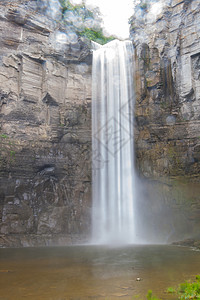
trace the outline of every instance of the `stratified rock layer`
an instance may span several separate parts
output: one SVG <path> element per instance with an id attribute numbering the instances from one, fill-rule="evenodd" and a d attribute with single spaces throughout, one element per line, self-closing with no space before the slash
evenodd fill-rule
<path id="1" fill-rule="evenodd" d="M 90 228 L 91 178 L 91 54 L 86 44 L 71 31 L 41 14 L 38 10 L 43 1 L 18 0 L 14 1 L 4 0 L 0 4 L 0 179 L 0 246 L 68 245 L 87 239 Z M 137 225 L 138 236 L 145 241 L 166 242 L 183 239 L 189 236 L 199 239 L 200 233 L 200 106 L 200 5 L 198 0 L 166 0 L 161 15 L 148 13 L 143 5 L 136 13 L 131 22 L 131 36 L 135 46 L 136 70 L 136 158 L 137 168 L 142 179 L 138 184 L 137 211 L 138 216 Z"/>
<path id="2" fill-rule="evenodd" d="M 169 232 L 164 241 L 178 238 L 179 233 L 183 237 L 200 234 L 200 150 L 200 4 L 198 0 L 187 1 L 171 0 L 158 2 L 154 1 L 151 10 L 147 11 L 142 4 L 131 21 L 131 36 L 135 46 L 136 60 L 136 142 L 137 164 L 140 175 L 149 179 L 143 182 L 148 194 L 141 201 L 139 211 L 143 214 L 143 218 L 140 222 L 141 227 L 147 220 L 151 222 L 155 237 L 164 232 Z M 159 5 L 165 2 L 162 12 L 158 15 Z M 152 214 L 156 217 L 152 220 Z"/>
<path id="3" fill-rule="evenodd" d="M 1 119 L 0 130 L 0 246 L 64 245 L 74 243 L 85 238 L 89 231 L 90 226 L 91 174 L 91 54 L 86 44 L 73 33 L 69 34 L 60 24 L 56 23 L 37 12 L 36 1 L 4 1 L 0 5 L 0 115 Z"/>

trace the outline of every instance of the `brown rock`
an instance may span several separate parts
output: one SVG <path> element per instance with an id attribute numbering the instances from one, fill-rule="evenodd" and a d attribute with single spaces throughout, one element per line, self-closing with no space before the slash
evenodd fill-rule
<path id="1" fill-rule="evenodd" d="M 64 30 L 58 29 L 59 25 L 47 17 L 43 16 L 34 9 L 36 1 L 4 1 L 0 5 L 0 41 L 1 45 L 0 54 L 0 112 L 1 116 L 0 133 L 0 246 L 11 246 L 64 245 L 75 243 L 85 237 L 89 231 L 90 223 L 89 211 L 91 204 L 91 81 L 91 56 L 90 49 L 81 39 L 77 40 L 76 44 L 68 42 L 60 45 L 57 38 L 60 33 L 68 35 Z"/>

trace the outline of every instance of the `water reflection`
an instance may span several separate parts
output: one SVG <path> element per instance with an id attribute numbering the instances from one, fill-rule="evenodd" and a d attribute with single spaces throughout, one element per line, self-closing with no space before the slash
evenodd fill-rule
<path id="1" fill-rule="evenodd" d="M 42 300 L 95 299 L 133 299 L 133 296 L 140 295 L 140 299 L 145 299 L 145 295 L 148 289 L 152 289 L 155 295 L 159 296 L 166 300 L 173 299 L 173 295 L 168 295 L 165 291 L 168 286 L 175 286 L 179 283 L 189 278 L 193 278 L 200 270 L 200 252 L 196 252 L 189 249 L 169 246 L 132 246 L 124 248 L 114 248 L 90 246 L 77 246 L 75 247 L 51 248 L 0 249 L 0 286 L 1 288 L 0 299 L 17 300 L 25 298 Z M 141 277 L 141 281 L 136 280 Z"/>

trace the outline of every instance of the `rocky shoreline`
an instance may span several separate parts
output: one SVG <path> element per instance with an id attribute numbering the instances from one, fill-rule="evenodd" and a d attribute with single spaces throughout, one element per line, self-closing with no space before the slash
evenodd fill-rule
<path id="1" fill-rule="evenodd" d="M 172 245 L 183 246 L 190 247 L 200 250 L 200 239 L 196 239 L 188 238 L 190 239 L 186 239 L 182 241 L 173 242 Z"/>

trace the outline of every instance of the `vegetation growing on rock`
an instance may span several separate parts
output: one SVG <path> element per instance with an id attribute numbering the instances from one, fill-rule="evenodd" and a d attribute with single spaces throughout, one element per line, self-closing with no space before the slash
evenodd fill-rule
<path id="1" fill-rule="evenodd" d="M 82 4 L 74 5 L 68 0 L 59 0 L 62 7 L 62 18 L 64 22 L 64 23 L 73 25 L 76 32 L 78 36 L 81 36 L 98 43 L 103 45 L 104 44 L 116 38 L 113 36 L 105 36 L 102 29 L 101 19 L 101 15 L 99 10 L 100 9 L 96 8 L 92 10 L 86 7 L 84 2 L 83 0 Z"/>
<path id="2" fill-rule="evenodd" d="M 89 28 L 85 28 L 82 32 L 78 33 L 81 35 L 79 36 L 83 36 L 102 45 L 105 44 L 110 41 L 114 39 L 116 39 L 112 36 L 108 37 L 104 36 L 103 31 L 102 33 L 102 29 L 101 29 L 97 31 L 94 30 Z"/>

